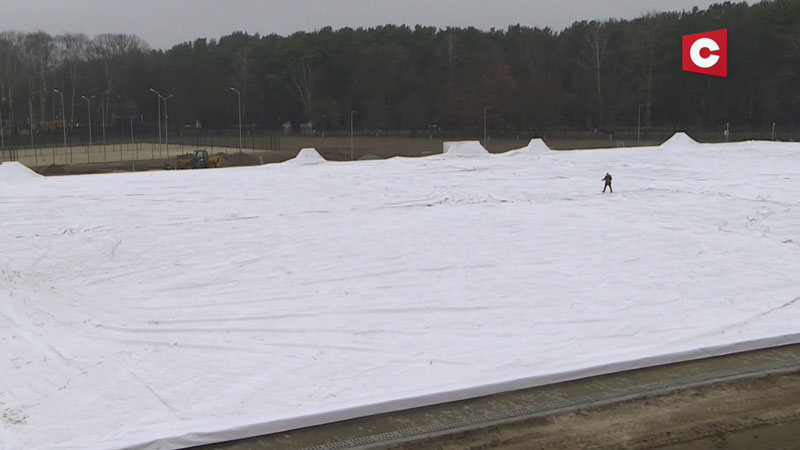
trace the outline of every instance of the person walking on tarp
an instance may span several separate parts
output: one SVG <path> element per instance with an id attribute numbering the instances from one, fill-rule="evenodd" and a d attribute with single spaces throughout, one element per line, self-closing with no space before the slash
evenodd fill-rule
<path id="1" fill-rule="evenodd" d="M 613 193 L 613 189 L 611 186 L 612 176 L 608 173 L 606 173 L 603 179 L 604 183 L 603 194 L 606 190 L 606 188 L 609 188 L 610 192 Z"/>

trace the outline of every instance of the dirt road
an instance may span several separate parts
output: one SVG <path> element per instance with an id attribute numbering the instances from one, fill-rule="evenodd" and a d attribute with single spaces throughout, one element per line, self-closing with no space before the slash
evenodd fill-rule
<path id="1" fill-rule="evenodd" d="M 639 400 L 631 400 L 609 406 L 587 408 L 572 412 L 517 421 L 405 443 L 374 447 L 400 450 L 425 449 L 431 448 L 456 450 L 492 448 L 501 449 L 653 449 L 676 450 L 737 449 L 800 449 L 800 374 L 733 382 L 677 391 L 673 393 Z M 794 400 L 787 404 L 787 397 Z"/>

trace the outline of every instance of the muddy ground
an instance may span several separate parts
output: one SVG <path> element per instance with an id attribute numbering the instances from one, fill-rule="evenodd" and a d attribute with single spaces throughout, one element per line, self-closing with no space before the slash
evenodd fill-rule
<path id="1" fill-rule="evenodd" d="M 507 450 L 552 449 L 704 450 L 708 449 L 747 450 L 763 449 L 774 450 L 800 449 L 800 373 L 683 390 L 658 397 L 629 401 L 609 406 L 491 426 L 486 428 L 451 434 L 444 439 L 433 438 L 411 443 L 383 447 L 395 450 L 447 449 L 452 450 L 502 449 Z"/>
<path id="2" fill-rule="evenodd" d="M 43 166 L 33 166 L 34 170 L 44 175 L 50 176 L 83 174 L 162 170 L 174 170 L 175 157 L 167 158 L 144 159 L 133 161 L 115 161 L 92 163 L 54 164 Z M 234 153 L 230 154 L 220 153 L 223 167 L 257 165 L 269 162 L 277 162 L 280 158 L 289 159 L 290 155 L 283 155 L 278 152 L 262 152 L 260 153 Z"/>

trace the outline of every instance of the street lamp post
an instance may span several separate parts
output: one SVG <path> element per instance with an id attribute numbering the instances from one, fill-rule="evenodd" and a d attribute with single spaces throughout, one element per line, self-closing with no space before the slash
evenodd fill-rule
<path id="1" fill-rule="evenodd" d="M 487 112 L 488 106 L 485 106 L 484 109 L 484 142 L 484 146 L 488 146 L 487 139 Z"/>
<path id="2" fill-rule="evenodd" d="M 106 141 L 106 137 L 105 114 L 105 103 L 104 98 L 108 91 L 101 93 L 101 122 L 102 128 L 103 144 L 104 162 L 107 162 Z"/>
<path id="3" fill-rule="evenodd" d="M 162 99 L 163 98 L 160 93 L 152 88 L 148 89 L 157 96 L 158 122 L 159 144 L 161 144 L 161 125 L 160 106 L 160 99 Z"/>
<path id="4" fill-rule="evenodd" d="M 350 116 L 350 150 L 351 162 L 354 158 L 353 145 L 353 125 L 355 110 L 352 110 Z"/>
<path id="5" fill-rule="evenodd" d="M 64 108 L 64 104 L 63 93 L 57 89 L 52 90 L 61 97 L 62 126 L 63 132 L 63 138 L 65 157 L 65 164 L 67 164 L 67 155 L 66 134 L 65 121 Z"/>
<path id="6" fill-rule="evenodd" d="M 638 110 L 637 130 L 637 143 L 638 145 L 640 141 L 640 137 L 641 117 L 641 109 L 643 105 L 639 103 Z"/>
<path id="7" fill-rule="evenodd" d="M 163 98 L 165 108 L 164 109 L 165 113 L 164 115 L 165 123 L 164 127 L 165 135 L 165 141 L 167 153 L 167 156 L 169 156 L 168 131 L 168 121 L 167 104 L 167 100 L 173 96 L 172 94 L 169 95 Z"/>
<path id="8" fill-rule="evenodd" d="M 33 128 L 34 126 L 32 108 L 32 98 L 34 94 L 32 92 L 29 97 L 29 120 L 30 124 L 29 127 L 29 132 L 31 143 L 31 147 L 34 151 L 35 158 L 38 155 L 34 146 L 34 130 Z M 38 160 L 36 164 L 38 167 Z"/>
<path id="9" fill-rule="evenodd" d="M 234 91 L 237 95 L 238 101 L 238 105 L 239 127 L 239 152 L 242 153 L 242 127 L 241 104 L 241 96 L 240 91 L 235 88 L 231 86 L 230 90 Z"/>
<path id="10" fill-rule="evenodd" d="M 772 140 L 775 141 L 775 130 L 776 124 L 777 123 L 773 122 L 772 127 Z"/>
<path id="11" fill-rule="evenodd" d="M 5 98 L 0 95 L 0 149 L 4 150 L 4 131 L 3 127 L 2 108 L 2 101 Z"/>
<path id="12" fill-rule="evenodd" d="M 103 140 L 103 144 L 105 147 L 106 143 L 106 128 L 104 119 L 105 117 L 105 107 L 104 96 L 109 93 L 107 91 L 101 94 L 101 120 Z"/>
<path id="13" fill-rule="evenodd" d="M 83 95 L 81 97 L 85 100 L 87 101 L 88 120 L 88 124 L 89 128 L 88 127 L 89 135 L 89 145 L 91 148 L 92 144 L 92 140 L 91 119 L 91 111 L 90 102 L 95 96 L 94 94 L 90 97 Z"/>
<path id="14" fill-rule="evenodd" d="M 135 142 L 134 135 L 133 121 L 139 117 L 132 115 L 123 115 L 119 116 L 115 115 L 113 119 L 120 119 L 120 150 L 121 154 L 120 158 L 121 162 L 123 158 L 122 153 L 122 148 L 124 128 L 124 120 L 129 120 L 130 122 L 131 145 L 133 148 L 133 153 L 131 158 L 132 162 L 132 171 L 135 171 L 135 163 L 138 159 L 138 147 Z"/>

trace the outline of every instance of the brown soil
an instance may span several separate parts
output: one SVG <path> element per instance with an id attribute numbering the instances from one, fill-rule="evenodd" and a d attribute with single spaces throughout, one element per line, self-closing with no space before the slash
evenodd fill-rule
<path id="1" fill-rule="evenodd" d="M 462 450 L 467 449 L 621 449 L 638 450 L 661 449 L 667 450 L 734 449 L 800 449 L 800 373 L 684 390 L 653 398 L 639 399 L 604 407 L 498 425 L 452 434 L 445 439 L 431 439 L 388 447 L 395 450 L 442 449 Z"/>
<path id="2" fill-rule="evenodd" d="M 39 172 L 44 175 L 64 175 L 69 173 L 65 168 L 65 166 L 61 165 L 52 164 L 44 167 L 38 167 Z"/>
<path id="3" fill-rule="evenodd" d="M 159 170 L 171 170 L 174 166 L 175 158 L 157 158 L 155 159 L 143 159 L 135 161 L 118 161 L 103 163 L 83 163 L 63 165 L 51 164 L 47 166 L 33 167 L 37 172 L 49 176 L 119 172 Z M 271 162 L 278 155 L 263 153 L 237 153 L 231 154 L 219 154 L 222 160 L 222 167 L 258 165 L 264 162 Z"/>
<path id="4" fill-rule="evenodd" d="M 233 166 L 237 166 L 258 165 L 261 163 L 259 159 L 259 155 L 251 153 L 241 153 L 237 152 L 232 154 L 220 154 L 222 161 L 223 167 Z"/>

